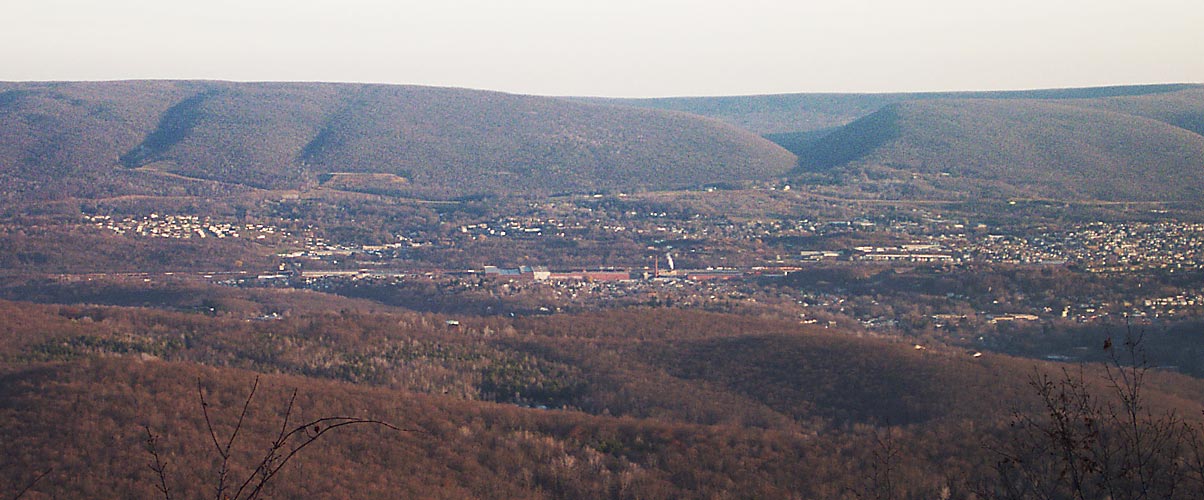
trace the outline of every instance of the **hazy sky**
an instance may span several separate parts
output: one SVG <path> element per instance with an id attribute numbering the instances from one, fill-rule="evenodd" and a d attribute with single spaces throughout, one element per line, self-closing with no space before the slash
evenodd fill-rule
<path id="1" fill-rule="evenodd" d="M 420 2 L 400 0 L 4 0 L 5 27 L 0 32 L 0 80 L 192 79 L 383 82 L 479 88 L 531 94 L 630 96 L 711 95 L 830 91 L 842 92 L 1007 89 L 1174 82 L 1204 82 L 1204 0 L 927 0 L 797 1 L 639 0 L 436 0 Z"/>

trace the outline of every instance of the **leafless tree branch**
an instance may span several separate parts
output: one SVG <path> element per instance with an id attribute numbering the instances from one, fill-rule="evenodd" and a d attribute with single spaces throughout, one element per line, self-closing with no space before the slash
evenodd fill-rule
<path id="1" fill-rule="evenodd" d="M 31 490 L 34 486 L 53 471 L 55 467 L 50 467 L 41 473 L 33 479 L 13 497 L 12 496 L 13 500 L 18 500 Z"/>
<path id="2" fill-rule="evenodd" d="M 322 417 L 291 427 L 298 391 L 293 389 L 281 420 L 280 429 L 265 455 L 231 495 L 232 450 L 240 435 L 258 388 L 260 379 L 256 377 L 246 398 L 233 430 L 227 439 L 220 439 L 215 428 L 201 380 L 197 384 L 198 397 L 210 440 L 220 460 L 220 465 L 215 490 L 216 500 L 250 500 L 259 498 L 269 484 L 287 464 L 303 450 L 326 434 L 340 428 L 356 425 L 371 425 L 384 427 L 399 432 L 424 432 L 417 429 L 403 429 L 382 420 L 345 416 Z M 147 434 L 147 449 L 153 459 L 151 469 L 156 473 L 158 482 L 155 486 L 166 500 L 171 500 L 171 493 L 168 487 L 166 461 L 162 460 L 157 447 L 159 437 L 153 434 L 148 426 L 144 426 Z"/>
<path id="3" fill-rule="evenodd" d="M 150 466 L 151 470 L 155 472 L 158 482 L 155 486 L 158 491 L 163 495 L 165 500 L 171 500 L 171 496 L 167 481 L 166 475 L 167 463 L 159 455 L 157 446 L 158 442 L 158 436 L 152 433 L 148 425 L 143 426 L 147 436 L 146 441 L 147 451 L 151 454 L 153 461 Z"/>

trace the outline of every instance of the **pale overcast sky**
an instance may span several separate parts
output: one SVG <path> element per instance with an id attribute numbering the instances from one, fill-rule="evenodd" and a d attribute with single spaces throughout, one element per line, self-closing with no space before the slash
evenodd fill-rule
<path id="1" fill-rule="evenodd" d="M 4 29 L 0 31 L 0 80 L 222 79 L 231 80 L 381 82 L 478 88 L 528 94 L 622 96 L 716 95 L 828 91 L 851 92 L 1009 89 L 1204 81 L 1204 0 L 864 0 L 860 1 L 694 0 L 440 0 L 426 2 L 369 0 L 4 0 Z"/>

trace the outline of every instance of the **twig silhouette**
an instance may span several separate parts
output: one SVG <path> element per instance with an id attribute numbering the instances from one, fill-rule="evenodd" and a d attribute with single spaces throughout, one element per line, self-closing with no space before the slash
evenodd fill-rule
<path id="1" fill-rule="evenodd" d="M 37 476 L 32 480 L 22 489 L 13 497 L 12 496 L 13 500 L 17 500 L 24 496 L 27 492 L 31 490 L 38 482 L 51 473 L 54 469 L 54 467 L 50 467 Z"/>
<path id="2" fill-rule="evenodd" d="M 232 450 L 244 426 L 251 405 L 260 383 L 257 376 L 246 398 L 233 430 L 228 438 L 221 439 L 215 429 L 201 381 L 197 382 L 198 397 L 210 440 L 220 460 L 217 483 L 214 487 L 215 500 L 251 500 L 259 498 L 269 484 L 289 462 L 308 446 L 335 429 L 356 425 L 376 425 L 400 432 L 424 432 L 417 429 L 403 429 L 382 420 L 347 416 L 330 416 L 318 418 L 295 426 L 291 426 L 298 391 L 293 389 L 281 422 L 280 429 L 265 455 L 247 476 L 240 481 L 232 479 Z M 156 473 L 158 482 L 155 486 L 165 500 L 171 500 L 171 491 L 168 486 L 167 463 L 160 456 L 157 446 L 159 438 L 146 425 L 147 441 L 147 450 L 153 458 L 151 469 Z"/>

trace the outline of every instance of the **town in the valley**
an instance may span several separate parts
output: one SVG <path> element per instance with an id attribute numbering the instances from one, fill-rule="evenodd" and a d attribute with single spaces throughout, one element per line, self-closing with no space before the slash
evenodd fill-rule
<path id="1" fill-rule="evenodd" d="M 675 203 L 623 195 L 594 195 L 514 203 L 482 210 L 463 204 L 372 213 L 344 210 L 331 217 L 318 202 L 274 200 L 242 213 L 127 212 L 89 213 L 47 221 L 45 226 L 138 244 L 185 242 L 194 245 L 225 245 L 249 256 L 234 262 L 218 260 L 198 268 L 169 263 L 128 272 L 45 269 L 57 281 L 118 280 L 147 284 L 195 281 L 236 287 L 312 289 L 449 315 L 540 315 L 635 306 L 691 308 L 768 315 L 873 335 L 900 336 L 918 342 L 944 342 L 970 349 L 1005 348 L 1023 332 L 1071 331 L 1078 325 L 1170 325 L 1204 316 L 1204 287 L 1196 277 L 1204 265 L 1204 225 L 1187 211 L 1142 206 L 1128 207 L 1122 214 L 1055 207 L 1009 203 L 985 214 L 929 205 L 856 206 L 816 203 L 782 216 L 749 215 L 737 210 L 695 210 L 697 203 Z M 699 192 L 695 197 L 719 196 L 723 193 Z"/>

